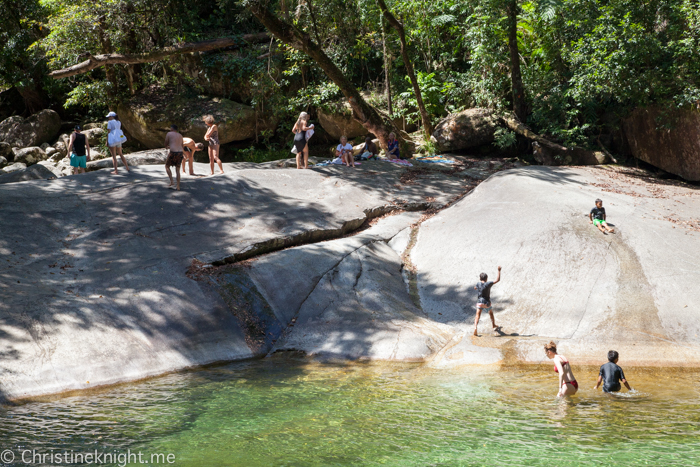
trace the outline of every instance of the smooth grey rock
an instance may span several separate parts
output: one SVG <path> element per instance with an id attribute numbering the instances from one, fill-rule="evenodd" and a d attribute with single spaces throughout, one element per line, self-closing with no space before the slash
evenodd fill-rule
<path id="1" fill-rule="evenodd" d="M 4 156 L 0 156 L 0 168 L 2 168 L 8 165 L 8 161 Z"/>
<path id="2" fill-rule="evenodd" d="M 4 141 L 14 146 L 23 147 L 29 147 L 36 146 L 49 141 L 56 137 L 60 129 L 61 123 L 60 116 L 54 111 L 50 109 L 45 109 L 25 119 L 19 116 L 12 116 L 0 122 L 0 141 Z"/>
<path id="3" fill-rule="evenodd" d="M 412 209 L 451 201 L 463 191 L 464 179 L 451 176 L 420 179 L 414 184 L 402 185 L 399 179 L 406 169 L 386 162 L 367 162 L 353 170 L 333 167 L 305 170 L 289 169 L 237 170 L 233 164 L 223 164 L 226 174 L 206 177 L 184 175 L 180 192 L 168 189 L 163 167 L 143 165 L 113 176 L 107 170 L 63 177 L 53 181 L 36 181 L 0 186 L 0 255 L 9 260 L 0 263 L 0 355 L 0 393 L 10 399 L 133 380 L 206 363 L 247 358 L 265 351 L 247 344 L 242 322 L 232 312 L 210 280 L 196 281 L 185 275 L 195 259 L 208 263 L 253 256 L 298 243 L 339 237 L 362 225 L 369 215 L 378 215 L 400 207 Z M 199 175 L 208 172 L 208 164 L 194 164 Z M 416 330 L 415 338 L 427 340 Z"/>
<path id="4" fill-rule="evenodd" d="M 61 168 L 57 167 L 57 165 L 53 162 L 49 160 L 45 160 L 47 161 L 40 161 L 40 162 L 36 164 L 44 167 L 51 171 L 56 178 L 60 177 L 64 175 Z"/>
<path id="5" fill-rule="evenodd" d="M 17 150 L 14 155 L 14 161 L 23 163 L 29 166 L 35 164 L 40 161 L 45 160 L 47 157 L 46 153 L 39 147 L 30 147 Z"/>
<path id="6" fill-rule="evenodd" d="M 137 152 L 125 155 L 125 157 L 129 166 L 150 165 L 164 165 L 167 156 L 167 152 L 164 148 L 159 150 L 150 150 Z M 89 171 L 109 168 L 113 169 L 114 165 L 111 156 L 106 157 L 98 160 L 93 160 L 87 163 L 87 170 Z M 124 167 L 120 157 L 117 157 L 117 162 L 119 167 Z"/>
<path id="7" fill-rule="evenodd" d="M 47 158 L 51 158 L 51 156 L 58 153 L 59 151 L 55 148 L 52 146 L 47 146 L 47 147 L 44 151 L 46 154 Z"/>
<path id="8" fill-rule="evenodd" d="M 58 142 L 54 144 L 54 148 L 63 156 L 66 156 L 67 154 L 67 147 L 64 143 L 59 141 L 60 142 Z"/>
<path id="9" fill-rule="evenodd" d="M 0 176 L 0 184 L 6 184 L 32 180 L 48 179 L 56 177 L 56 174 L 51 170 L 43 165 L 36 164 L 20 170 L 15 170 L 10 173 Z"/>
<path id="10" fill-rule="evenodd" d="M 2 169 L 7 173 L 8 173 L 16 171 L 23 170 L 27 168 L 26 164 L 20 162 L 16 162 L 5 167 Z"/>
<path id="11" fill-rule="evenodd" d="M 545 362 L 542 346 L 551 340 L 559 343 L 560 351 L 576 364 L 600 365 L 609 349 L 618 350 L 628 365 L 700 365 L 700 294 L 698 290 L 700 255 L 700 201 L 694 188 L 660 182 L 644 184 L 639 177 L 604 169 L 561 169 L 534 167 L 500 172 L 478 186 L 472 193 L 422 224 L 410 258 L 416 268 L 422 308 L 429 318 L 464 330 L 464 343 L 507 349 L 503 354 L 514 361 Z M 473 289 L 482 271 L 494 279 L 497 265 L 503 266 L 502 281 L 494 286 L 491 293 L 497 324 L 502 325 L 504 336 L 472 338 L 476 294 Z M 586 218 L 597 197 L 603 198 L 609 220 L 617 230 L 617 234 L 603 235 Z M 445 361 L 471 363 L 470 356 L 458 343 L 445 356 Z M 482 315 L 479 332 L 487 337 L 491 327 L 488 316 Z"/>

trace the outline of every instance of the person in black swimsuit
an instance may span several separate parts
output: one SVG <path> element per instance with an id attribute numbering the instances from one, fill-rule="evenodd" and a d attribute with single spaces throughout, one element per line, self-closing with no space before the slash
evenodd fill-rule
<path id="1" fill-rule="evenodd" d="M 79 125 L 76 125 L 73 132 L 70 137 L 69 147 L 67 151 L 70 157 L 70 164 L 73 168 L 73 174 L 85 173 L 86 164 L 90 157 L 90 148 L 88 139 L 85 135 L 81 133 L 81 129 Z"/>
<path id="2" fill-rule="evenodd" d="M 211 175 L 214 175 L 214 171 L 215 163 L 217 163 L 221 174 L 225 173 L 219 156 L 220 152 L 220 143 L 218 131 L 218 127 L 213 116 L 211 115 L 205 115 L 203 118 L 204 123 L 209 127 L 203 138 L 209 143 L 208 151 L 210 163 Z"/>
<path id="3" fill-rule="evenodd" d="M 617 351 L 611 350 L 608 353 L 608 358 L 609 362 L 601 366 L 598 379 L 593 389 L 597 389 L 603 381 L 603 391 L 606 393 L 613 392 L 617 392 L 621 390 L 620 381 L 624 384 L 629 391 L 633 391 L 626 379 L 622 368 L 617 365 L 619 359 L 619 355 Z"/>
<path id="4" fill-rule="evenodd" d="M 307 112 L 301 112 L 298 119 L 293 128 L 293 133 L 295 134 L 294 141 L 294 146 L 297 150 L 296 157 L 297 169 L 308 169 L 308 161 L 309 153 L 308 142 L 306 136 L 306 132 L 313 129 L 315 125 L 309 125 L 308 121 L 310 117 Z M 302 157 L 303 159 L 303 167 L 302 164 Z"/>

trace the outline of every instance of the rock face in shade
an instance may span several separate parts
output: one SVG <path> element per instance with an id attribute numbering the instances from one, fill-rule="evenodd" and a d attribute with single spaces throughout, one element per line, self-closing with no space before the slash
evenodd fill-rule
<path id="1" fill-rule="evenodd" d="M 664 114 L 657 108 L 641 108 L 635 110 L 629 118 L 625 120 L 623 126 L 632 154 L 637 158 L 668 172 L 675 174 L 687 180 L 694 181 L 700 181 L 700 112 L 696 110 L 681 110 Z M 669 129 L 658 128 L 664 124 L 668 124 L 673 128 Z"/>
<path id="2" fill-rule="evenodd" d="M 40 145 L 54 140 L 60 131 L 61 123 L 60 116 L 54 111 L 49 109 L 45 109 L 25 119 L 19 116 L 12 116 L 0 122 L 0 141 L 4 141 L 12 146 L 21 148 Z"/>
<path id="3" fill-rule="evenodd" d="M 356 120 L 352 116 L 352 112 L 348 103 L 342 102 L 333 105 L 333 108 L 326 108 L 328 109 L 319 108 L 317 112 L 320 124 L 323 128 L 334 140 L 338 140 L 343 135 L 350 139 L 360 136 L 368 135 L 368 131 Z"/>
<path id="4" fill-rule="evenodd" d="M 448 116 L 439 122 L 434 131 L 431 139 L 437 146 L 440 152 L 458 151 L 494 142 L 495 132 L 499 127 L 498 119 L 492 109 L 472 108 Z"/>
<path id="5" fill-rule="evenodd" d="M 204 136 L 208 128 L 202 120 L 203 115 L 212 114 L 218 123 L 219 137 L 221 144 L 253 138 L 256 133 L 256 117 L 258 120 L 257 131 L 275 128 L 277 120 L 273 117 L 265 118 L 257 115 L 253 108 L 224 98 L 192 97 L 167 94 L 151 94 L 145 93 L 134 98 L 129 102 L 120 104 L 117 111 L 123 128 L 134 138 L 149 149 L 162 148 L 164 144 L 164 139 L 171 125 L 176 124 L 183 135 L 191 138 L 198 142 L 204 142 Z"/>

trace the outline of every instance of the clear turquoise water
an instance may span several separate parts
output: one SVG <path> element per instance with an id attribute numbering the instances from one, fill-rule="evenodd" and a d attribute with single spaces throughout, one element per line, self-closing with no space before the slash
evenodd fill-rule
<path id="1" fill-rule="evenodd" d="M 190 466 L 510 466 L 626 466 L 647 465 L 684 466 L 700 464 L 700 434 L 699 372 L 690 370 L 661 372 L 650 369 L 626 368 L 627 376 L 639 394 L 611 397 L 592 390 L 597 370 L 573 368 L 581 385 L 580 393 L 566 402 L 556 399 L 556 377 L 549 367 L 534 368 L 434 370 L 415 365 L 321 363 L 291 356 L 278 356 L 270 359 L 234 364 L 168 376 L 81 395 L 0 408 L 0 450 L 75 451 L 137 452 L 174 454 L 175 465 Z"/>

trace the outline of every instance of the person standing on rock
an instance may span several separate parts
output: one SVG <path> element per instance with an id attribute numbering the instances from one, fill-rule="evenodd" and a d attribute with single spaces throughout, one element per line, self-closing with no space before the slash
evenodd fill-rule
<path id="1" fill-rule="evenodd" d="M 172 125 L 170 130 L 167 134 L 165 140 L 165 146 L 169 151 L 165 164 L 166 171 L 170 181 L 169 188 L 173 186 L 173 179 L 170 167 L 174 165 L 176 172 L 176 181 L 177 179 L 176 189 L 180 191 L 180 166 L 183 162 L 183 154 L 184 150 L 183 143 L 183 136 L 178 132 L 178 128 L 176 125 Z"/>
<path id="2" fill-rule="evenodd" d="M 85 134 L 82 134 L 80 126 L 76 125 L 73 132 L 70 137 L 69 145 L 67 151 L 70 156 L 70 164 L 73 168 L 73 174 L 85 173 L 86 163 L 90 157 L 90 148 L 88 139 Z"/>
<path id="3" fill-rule="evenodd" d="M 297 169 L 307 169 L 308 167 L 309 149 L 307 135 L 307 131 L 314 130 L 314 125 L 309 125 L 308 121 L 310 117 L 308 113 L 304 112 L 301 112 L 292 130 L 295 135 L 294 140 L 294 145 L 297 151 L 296 158 Z"/>
<path id="4" fill-rule="evenodd" d="M 558 373 L 559 381 L 559 389 L 557 397 L 562 397 L 576 394 L 578 390 L 578 384 L 572 372 L 568 359 L 562 355 L 557 354 L 557 346 L 553 341 L 543 347 L 548 358 L 553 360 L 555 373 Z"/>
<path id="5" fill-rule="evenodd" d="M 126 140 L 121 129 L 121 124 L 116 113 L 114 112 L 109 112 L 107 116 L 108 120 L 107 128 L 108 130 L 108 146 L 112 157 L 114 168 L 113 174 L 118 174 L 118 165 L 116 155 L 118 153 L 127 172 L 131 172 L 126 160 L 122 152 L 122 142 Z"/>
<path id="6" fill-rule="evenodd" d="M 614 233 L 614 229 L 609 227 L 606 221 L 606 215 L 605 208 L 603 208 L 603 203 L 601 199 L 596 199 L 595 203 L 595 207 L 590 211 L 589 217 L 590 223 L 594 224 L 602 233 L 606 234 L 607 232 Z"/>
<path id="7" fill-rule="evenodd" d="M 220 158 L 220 143 L 218 131 L 218 127 L 212 115 L 207 115 L 202 118 L 205 124 L 209 127 L 204 137 L 205 140 L 209 142 L 208 152 L 211 171 L 211 175 L 214 175 L 215 162 L 218 163 L 221 175 L 224 173 L 223 167 Z"/>
<path id="8" fill-rule="evenodd" d="M 186 162 L 190 163 L 189 164 L 189 175 L 193 176 L 195 175 L 193 167 L 194 157 L 195 152 L 203 150 L 204 146 L 202 143 L 197 143 L 191 138 L 183 137 L 183 149 L 182 174 L 186 173 Z"/>
<path id="9" fill-rule="evenodd" d="M 488 281 L 488 276 L 485 272 L 480 274 L 480 282 L 473 288 L 478 291 L 478 295 L 476 307 L 475 326 L 473 335 L 478 337 L 477 329 L 481 314 L 483 310 L 487 310 L 491 320 L 494 331 L 498 331 L 501 327 L 496 325 L 491 303 L 490 295 L 491 287 L 500 281 L 501 270 L 501 266 L 498 266 L 498 273 L 495 281 Z"/>

